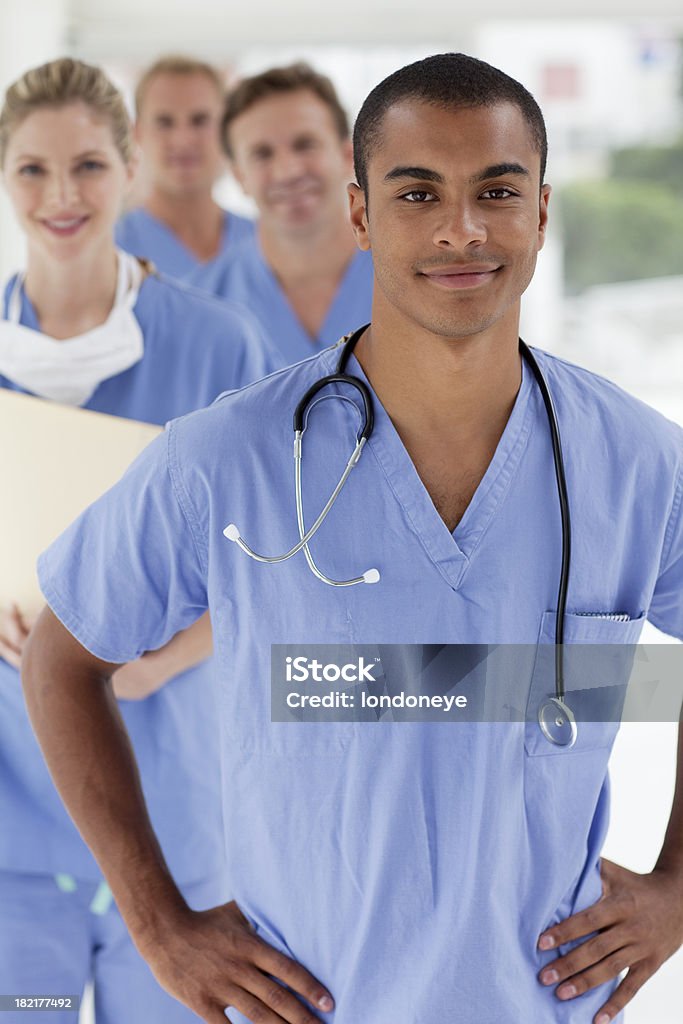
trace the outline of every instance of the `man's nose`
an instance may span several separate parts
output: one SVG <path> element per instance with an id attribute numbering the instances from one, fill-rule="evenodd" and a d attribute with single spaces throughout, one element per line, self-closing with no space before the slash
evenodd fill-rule
<path id="1" fill-rule="evenodd" d="M 456 202 L 442 203 L 440 210 L 442 215 L 435 229 L 433 239 L 435 244 L 442 248 L 451 248 L 462 250 L 473 244 L 481 244 L 486 242 L 488 233 L 483 209 L 479 204 L 468 199 L 464 199 Z"/>
<path id="2" fill-rule="evenodd" d="M 289 149 L 284 149 L 275 153 L 271 166 L 271 173 L 274 180 L 279 181 L 287 181 L 295 179 L 303 174 L 304 170 L 304 163 L 301 155 L 296 152 Z"/>
<path id="3" fill-rule="evenodd" d="M 194 143 L 197 133 L 195 126 L 190 123 L 185 124 L 180 122 L 173 125 L 167 135 L 167 140 L 173 146 L 179 148 L 189 147 Z"/>

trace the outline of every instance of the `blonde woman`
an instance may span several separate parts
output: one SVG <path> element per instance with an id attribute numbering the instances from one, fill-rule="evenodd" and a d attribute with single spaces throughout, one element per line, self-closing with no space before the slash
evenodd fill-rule
<path id="1" fill-rule="evenodd" d="M 239 387 L 267 372 L 271 362 L 248 316 L 169 280 L 114 246 L 114 227 L 134 171 L 130 125 L 121 97 L 101 70 L 78 61 L 62 59 L 31 70 L 9 88 L 0 117 L 0 154 L 4 183 L 27 242 L 27 268 L 7 282 L 0 328 L 0 386 L 93 410 L 159 424 L 209 403 L 223 390 Z M 0 992 L 65 996 L 81 993 L 87 980 L 94 979 L 97 1024 L 171 1024 L 199 1019 L 161 990 L 133 946 L 94 861 L 67 815 L 50 780 L 26 717 L 18 671 L 28 626 L 16 609 L 5 609 L 0 622 Z M 141 765 L 142 783 L 170 868 L 183 884 L 188 901 L 209 906 L 224 897 L 218 754 L 212 686 L 209 621 L 202 619 L 163 648 L 119 670 L 115 683 L 116 695 L 135 699 L 122 702 L 121 711 Z M 50 1024 L 78 1020 L 74 1010 L 50 1013 Z M 20 492 L 21 480 L 13 480 L 8 494 Z"/>

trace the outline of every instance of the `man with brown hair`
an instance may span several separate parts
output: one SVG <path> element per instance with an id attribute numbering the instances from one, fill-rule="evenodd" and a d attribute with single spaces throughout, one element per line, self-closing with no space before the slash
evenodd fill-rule
<path id="1" fill-rule="evenodd" d="M 221 140 L 237 180 L 256 203 L 260 215 L 257 233 L 229 251 L 195 282 L 219 295 L 243 303 L 260 319 L 266 334 L 281 353 L 283 365 L 308 357 L 370 319 L 372 284 L 371 255 L 357 250 L 349 220 L 345 189 L 352 177 L 352 148 L 347 117 L 330 80 L 302 62 L 287 67 L 274 68 L 244 80 L 229 94 L 221 128 Z"/>
<path id="2" fill-rule="evenodd" d="M 224 89 L 220 75 L 210 64 L 184 56 L 167 56 L 158 60 L 145 71 L 136 88 L 136 135 L 150 180 L 150 190 L 143 204 L 124 215 L 117 228 L 117 242 L 121 247 L 137 256 L 152 260 L 159 270 L 181 279 L 195 272 L 201 276 L 228 248 L 253 232 L 253 222 L 221 208 L 213 198 L 212 189 L 223 168 L 218 129 L 222 110 Z"/>

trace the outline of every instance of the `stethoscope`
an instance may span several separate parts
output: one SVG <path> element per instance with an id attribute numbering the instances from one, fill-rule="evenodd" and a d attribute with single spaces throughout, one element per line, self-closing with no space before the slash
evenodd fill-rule
<path id="1" fill-rule="evenodd" d="M 369 388 L 361 379 L 346 372 L 347 364 L 356 344 L 369 325 L 365 325 L 343 340 L 341 353 L 335 372 L 319 379 L 304 394 L 295 409 L 293 418 L 295 477 L 295 497 L 299 542 L 282 555 L 267 556 L 256 553 L 243 539 L 237 526 L 233 522 L 222 531 L 227 538 L 236 543 L 244 553 L 256 561 L 269 564 L 283 562 L 303 550 L 309 569 L 319 580 L 333 587 L 347 587 L 362 583 L 373 584 L 380 581 L 379 569 L 370 568 L 361 575 L 347 580 L 333 580 L 319 569 L 309 548 L 309 542 L 320 528 L 334 505 L 352 470 L 358 464 L 365 445 L 372 434 L 374 426 L 373 400 Z M 302 444 L 310 410 L 318 393 L 331 384 L 344 384 L 353 388 L 361 397 L 363 409 L 362 420 L 353 451 L 335 488 L 312 526 L 306 531 L 303 508 L 302 485 Z M 545 405 L 550 432 L 561 517 L 562 539 L 562 557 L 555 627 L 555 695 L 545 698 L 538 709 L 538 721 L 543 735 L 554 745 L 570 748 L 576 743 L 577 732 L 576 720 L 565 699 L 563 646 L 570 563 L 571 533 L 569 505 L 559 429 L 551 395 L 539 365 L 527 345 L 519 338 L 519 351 L 534 375 Z"/>

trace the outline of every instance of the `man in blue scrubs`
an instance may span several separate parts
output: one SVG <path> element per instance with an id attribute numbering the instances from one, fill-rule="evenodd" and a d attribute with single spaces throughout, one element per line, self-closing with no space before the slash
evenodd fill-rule
<path id="1" fill-rule="evenodd" d="M 232 164 L 234 175 L 259 208 L 258 232 L 228 253 L 194 281 L 221 296 L 243 304 L 262 321 L 265 332 L 280 353 L 283 366 L 311 356 L 346 332 L 369 321 L 372 301 L 372 261 L 369 253 L 357 250 L 348 217 L 346 187 L 352 176 L 352 152 L 347 117 L 330 80 L 303 63 L 274 69 L 244 80 L 229 94 L 221 131 L 223 144 Z"/>
<path id="2" fill-rule="evenodd" d="M 379 569 L 374 585 L 329 587 L 311 572 L 303 552 L 280 565 L 263 565 L 247 557 L 222 531 L 234 522 L 254 549 L 271 556 L 298 542 L 292 478 L 291 417 L 302 394 L 337 365 L 338 347 L 219 400 L 212 408 L 172 423 L 110 494 L 84 515 L 40 560 L 40 577 L 49 606 L 29 642 L 24 683 L 34 725 L 63 797 L 102 864 L 135 940 L 163 984 L 209 1022 L 261 1020 L 270 1024 L 438 1022 L 497 1024 L 610 1022 L 683 939 L 683 761 L 671 822 L 656 869 L 643 876 L 599 859 L 608 821 L 607 763 L 615 726 L 582 729 L 573 748 L 549 745 L 535 723 L 319 722 L 271 722 L 271 644 L 530 644 L 552 642 L 562 539 L 548 422 L 539 389 L 517 349 L 520 303 L 545 237 L 550 189 L 544 182 L 546 142 L 541 111 L 520 83 L 474 58 L 446 53 L 403 68 L 372 91 L 359 115 L 354 137 L 357 184 L 350 187 L 351 215 L 359 247 L 373 252 L 376 280 L 371 327 L 360 339 L 348 369 L 372 389 L 376 425 L 362 457 L 310 548 L 321 571 L 340 581 Z M 536 356 L 553 397 L 562 439 L 575 540 L 564 632 L 567 643 L 634 643 L 645 619 L 683 639 L 683 443 L 681 430 L 603 379 L 539 351 Z M 135 785 L 135 770 L 107 695 L 113 669 L 187 625 L 210 607 L 221 674 L 224 819 L 235 902 L 202 914 L 187 910 L 161 858 Z M 359 431 L 355 392 L 333 384 L 311 410 L 305 440 L 303 500 L 309 524 L 329 498 Z"/>
<path id="3" fill-rule="evenodd" d="M 215 262 L 238 243 L 253 234 L 253 221 L 223 209 L 213 199 L 212 188 L 224 169 L 219 138 L 219 126 L 223 105 L 223 85 L 219 75 L 209 64 L 189 58 L 166 57 L 160 59 L 144 73 L 136 89 L 136 137 L 142 152 L 145 171 L 149 178 L 149 192 L 142 205 L 130 211 L 120 219 L 116 233 L 117 244 L 134 255 L 151 260 L 160 271 L 181 279 L 194 275 L 194 283 L 202 287 L 204 274 L 211 272 Z"/>

